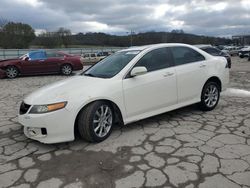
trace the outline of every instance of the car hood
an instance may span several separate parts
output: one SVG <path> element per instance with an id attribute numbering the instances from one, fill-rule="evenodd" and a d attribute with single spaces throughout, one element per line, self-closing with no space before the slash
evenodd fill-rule
<path id="1" fill-rule="evenodd" d="M 0 60 L 0 65 L 2 63 L 9 62 L 18 61 L 20 59 L 6 59 L 4 60 Z"/>
<path id="2" fill-rule="evenodd" d="M 107 79 L 99 78 L 84 76 L 78 75 L 80 76 L 76 76 L 61 81 L 50 84 L 37 90 L 29 95 L 24 99 L 25 103 L 32 105 L 47 104 L 55 103 L 57 102 L 68 101 L 73 98 L 80 97 L 86 97 L 90 96 L 94 93 L 96 93 L 96 90 L 108 82 Z"/>

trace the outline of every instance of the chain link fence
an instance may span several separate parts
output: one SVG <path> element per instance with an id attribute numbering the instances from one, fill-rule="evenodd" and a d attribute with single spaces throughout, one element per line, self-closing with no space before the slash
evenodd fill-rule
<path id="1" fill-rule="evenodd" d="M 57 51 L 61 51 L 69 54 L 76 55 L 81 55 L 85 53 L 89 53 L 106 52 L 115 52 L 125 48 L 119 47 L 103 47 L 101 48 L 66 48 L 50 49 L 46 49 L 44 50 Z M 39 49 L 0 49 L 0 59 L 7 59 L 19 57 L 23 55 L 24 54 L 28 53 L 28 52 L 37 50 Z"/>

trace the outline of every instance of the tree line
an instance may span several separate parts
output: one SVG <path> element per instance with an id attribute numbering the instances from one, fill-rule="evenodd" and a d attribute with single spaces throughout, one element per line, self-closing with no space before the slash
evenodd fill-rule
<path id="1" fill-rule="evenodd" d="M 131 32 L 131 35 L 124 35 L 120 36 L 103 33 L 92 32 L 84 33 L 72 34 L 69 29 L 61 28 L 52 32 L 45 32 L 40 34 L 36 37 L 34 29 L 30 25 L 21 23 L 7 22 L 6 20 L 0 19 L 0 48 L 28 48 L 31 46 L 36 46 L 42 48 L 53 48 L 77 46 L 87 45 L 102 46 L 118 46 L 122 47 L 152 44 L 159 43 L 176 43 L 199 44 L 226 45 L 232 43 L 232 40 L 224 38 L 203 36 L 186 33 L 182 30 L 173 30 L 170 32 L 157 32 L 153 31 L 149 32 L 139 33 L 136 34 Z"/>

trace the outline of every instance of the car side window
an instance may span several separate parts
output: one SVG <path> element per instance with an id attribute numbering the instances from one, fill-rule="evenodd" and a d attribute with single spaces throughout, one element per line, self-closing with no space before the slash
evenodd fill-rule
<path id="1" fill-rule="evenodd" d="M 96 55 L 95 54 L 91 54 L 91 57 L 95 57 Z"/>
<path id="2" fill-rule="evenodd" d="M 172 52 L 175 64 L 176 65 L 180 65 L 195 62 L 201 61 L 205 60 L 205 57 L 198 52 L 190 48 L 186 47 L 181 47 L 182 46 L 178 47 L 171 47 Z"/>
<path id="3" fill-rule="evenodd" d="M 48 58 L 55 57 L 56 57 L 56 53 L 52 52 L 46 52 L 46 54 Z"/>
<path id="4" fill-rule="evenodd" d="M 85 54 L 84 57 L 84 58 L 89 57 L 89 54 Z"/>
<path id="5" fill-rule="evenodd" d="M 46 59 L 46 56 L 44 52 L 33 52 L 29 54 L 30 60 L 37 60 Z"/>
<path id="6" fill-rule="evenodd" d="M 169 67 L 173 65 L 172 55 L 169 49 L 170 48 L 161 48 L 150 51 L 146 54 L 139 60 L 135 66 L 135 67 L 142 66 L 146 67 L 148 72 L 149 72 L 153 71 L 158 70 Z"/>

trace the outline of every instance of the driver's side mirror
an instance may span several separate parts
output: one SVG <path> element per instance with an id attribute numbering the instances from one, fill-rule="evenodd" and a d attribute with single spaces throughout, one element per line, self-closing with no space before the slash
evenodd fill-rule
<path id="1" fill-rule="evenodd" d="M 143 66 L 137 66 L 139 67 L 134 67 L 131 71 L 130 76 L 133 77 L 140 75 L 142 75 L 146 73 L 147 73 L 147 68 Z"/>
<path id="2" fill-rule="evenodd" d="M 24 61 L 29 61 L 29 57 L 25 57 Z"/>

